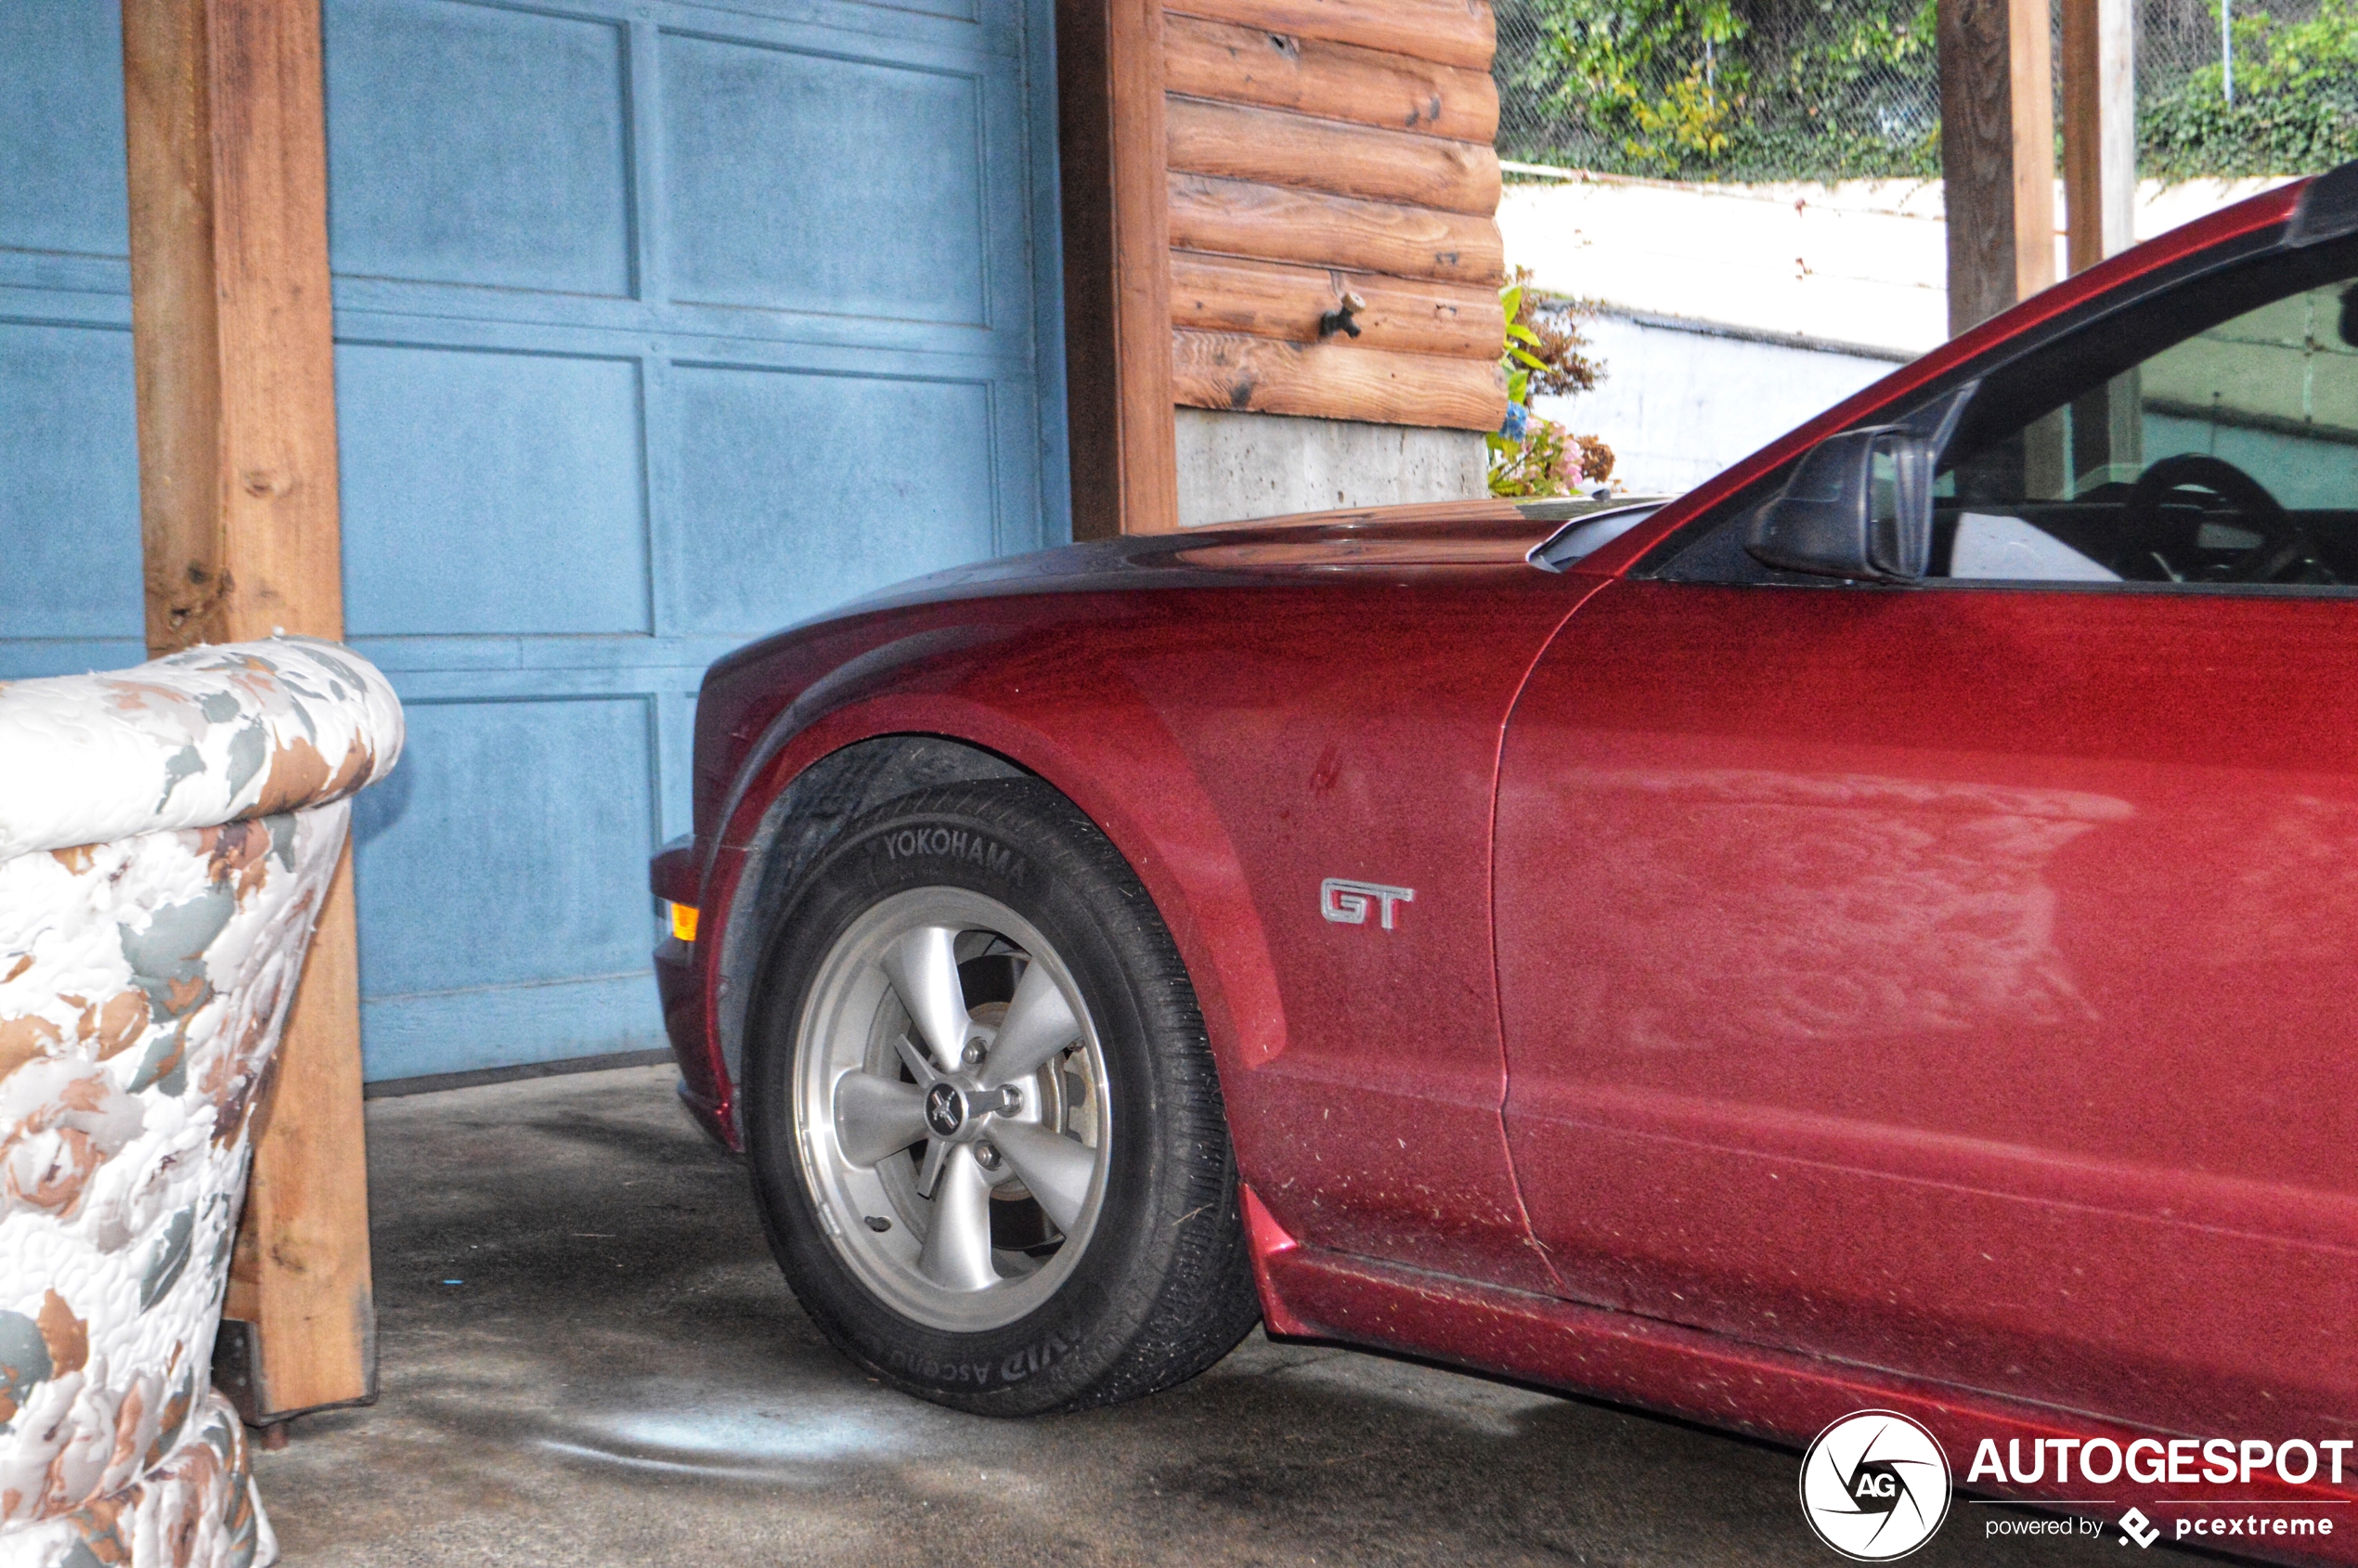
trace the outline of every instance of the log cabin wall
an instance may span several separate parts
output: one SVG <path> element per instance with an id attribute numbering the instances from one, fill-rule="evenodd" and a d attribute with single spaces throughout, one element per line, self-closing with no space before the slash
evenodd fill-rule
<path id="1" fill-rule="evenodd" d="M 1494 216 L 1499 198 L 1493 14 L 1487 0 L 1175 0 L 1163 13 L 1173 399 L 1178 406 L 1470 431 L 1496 430 L 1507 404 L 1496 364 L 1501 350 L 1503 247 Z M 1333 329 L 1333 315 L 1350 294 L 1362 299 L 1355 337 Z"/>

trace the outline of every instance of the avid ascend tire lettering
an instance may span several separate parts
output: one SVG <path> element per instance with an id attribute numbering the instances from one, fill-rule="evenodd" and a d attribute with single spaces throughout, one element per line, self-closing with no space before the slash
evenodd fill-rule
<path id="1" fill-rule="evenodd" d="M 978 1388 L 1020 1382 L 1057 1364 L 1079 1348 L 1078 1343 L 1053 1332 L 1042 1340 L 993 1359 L 970 1360 L 939 1357 L 899 1348 L 881 1348 L 875 1359 L 905 1376 L 945 1387 L 961 1385 Z"/>

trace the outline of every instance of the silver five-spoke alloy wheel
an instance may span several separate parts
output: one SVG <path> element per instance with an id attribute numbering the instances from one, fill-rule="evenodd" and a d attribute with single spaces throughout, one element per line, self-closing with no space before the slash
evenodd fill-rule
<path id="1" fill-rule="evenodd" d="M 849 924 L 822 958 L 797 1027 L 792 1080 L 794 1129 L 821 1225 L 845 1263 L 875 1297 L 929 1328 L 969 1333 L 1012 1323 L 1048 1301 L 1085 1252 L 1104 1199 L 1116 1126 L 1103 1050 L 1072 974 L 1038 930 L 1007 905 L 975 890 L 948 886 L 913 888 L 884 899 Z"/>

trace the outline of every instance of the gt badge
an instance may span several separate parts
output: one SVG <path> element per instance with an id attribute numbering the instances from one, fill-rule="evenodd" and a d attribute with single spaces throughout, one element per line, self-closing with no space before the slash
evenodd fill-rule
<path id="1" fill-rule="evenodd" d="M 1387 930 L 1394 929 L 1396 905 L 1414 901 L 1414 889 L 1341 878 L 1327 878 L 1320 885 L 1320 914 L 1330 923 L 1365 925 L 1372 907 L 1379 911 L 1380 927 Z"/>

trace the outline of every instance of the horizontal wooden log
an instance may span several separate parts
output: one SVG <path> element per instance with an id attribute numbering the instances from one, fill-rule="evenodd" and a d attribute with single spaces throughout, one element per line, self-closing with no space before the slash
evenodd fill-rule
<path id="1" fill-rule="evenodd" d="M 1171 262 L 1173 326 L 1201 330 L 1237 332 L 1299 343 L 1320 342 L 1320 318 L 1336 310 L 1346 290 L 1363 299 L 1366 308 L 1354 316 L 1360 335 L 1343 338 L 1354 346 L 1495 361 L 1504 347 L 1504 318 L 1497 292 L 1483 286 L 1394 279 L 1373 275 L 1175 252 Z"/>
<path id="2" fill-rule="evenodd" d="M 1496 47 L 1495 20 L 1489 0 L 1179 0 L 1172 8 L 1195 17 L 1289 35 L 1354 45 L 1478 71 L 1489 71 Z"/>
<path id="3" fill-rule="evenodd" d="M 1332 342 L 1303 344 L 1237 333 L 1215 333 L 1179 329 L 1173 330 L 1173 395 L 1184 406 L 1406 425 L 1494 431 L 1504 419 L 1507 400 L 1502 379 L 1494 362 L 1393 352 Z"/>
<path id="4" fill-rule="evenodd" d="M 1175 171 L 1259 181 L 1367 199 L 1413 204 L 1487 218 L 1495 213 L 1500 194 L 1497 157 L 1488 145 L 1325 121 L 1286 111 L 1254 109 L 1173 97 L 1167 108 L 1168 167 Z"/>
<path id="5" fill-rule="evenodd" d="M 1190 251 L 1496 287 L 1504 279 L 1503 240 L 1495 220 L 1412 206 L 1365 201 L 1238 180 L 1173 173 L 1169 178 L 1169 218 L 1173 246 Z"/>
<path id="6" fill-rule="evenodd" d="M 1166 85 L 1173 93 L 1486 144 L 1496 136 L 1499 95 L 1490 74 L 1372 49 L 1173 14 L 1166 18 Z"/>

